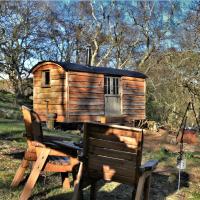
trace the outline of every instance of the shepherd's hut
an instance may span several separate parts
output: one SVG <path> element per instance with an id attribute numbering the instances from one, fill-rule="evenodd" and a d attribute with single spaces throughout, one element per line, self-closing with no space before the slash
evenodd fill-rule
<path id="1" fill-rule="evenodd" d="M 119 119 L 118 118 L 129 121 L 145 119 L 145 82 L 146 76 L 141 73 L 133 71 L 104 67 L 95 67 L 67 62 L 43 61 L 35 65 L 31 70 L 33 74 L 33 108 L 39 115 L 42 121 L 46 121 L 48 114 L 55 113 L 57 122 L 95 121 L 100 121 L 102 117 Z"/>

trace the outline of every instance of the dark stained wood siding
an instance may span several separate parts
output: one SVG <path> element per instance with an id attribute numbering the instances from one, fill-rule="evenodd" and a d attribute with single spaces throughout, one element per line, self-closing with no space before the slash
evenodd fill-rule
<path id="1" fill-rule="evenodd" d="M 47 111 L 46 107 L 47 105 L 47 100 L 48 102 L 48 109 L 49 113 L 57 113 L 57 121 L 65 121 L 66 119 L 66 107 L 67 103 L 66 98 L 67 100 L 66 94 L 67 96 L 66 76 L 67 72 L 63 70 L 63 68 L 55 64 L 47 64 L 39 67 L 34 73 L 33 84 L 34 82 L 33 99 L 33 106 L 34 110 L 38 113 L 42 121 L 46 121 Z M 44 71 L 45 70 L 50 70 L 50 87 L 42 87 L 42 71 Z"/>
<path id="2" fill-rule="evenodd" d="M 145 79 L 136 78 L 132 77 L 123 77 L 121 78 L 122 84 L 122 103 L 123 115 L 127 115 L 128 117 L 129 118 L 137 120 L 144 119 L 145 119 L 145 86 Z"/>
<path id="3" fill-rule="evenodd" d="M 104 115 L 104 76 L 105 75 L 80 72 L 69 72 L 68 81 L 69 79 L 69 97 L 68 102 L 69 114 L 69 121 L 97 121 L 99 120 L 99 116 Z"/>

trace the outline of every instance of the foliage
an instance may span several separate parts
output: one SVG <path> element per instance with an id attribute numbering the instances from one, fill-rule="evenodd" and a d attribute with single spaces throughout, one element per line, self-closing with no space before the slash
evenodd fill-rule
<path id="1" fill-rule="evenodd" d="M 1 1 L 0 18 L 0 72 L 1 78 L 9 78 L 13 90 L 17 98 L 26 95 L 27 87 L 31 89 L 30 81 L 28 80 L 30 67 L 38 61 L 45 60 L 70 61 L 85 64 L 86 48 L 89 45 L 92 49 L 92 54 L 91 65 L 104 66 L 141 71 L 148 75 L 147 86 L 147 118 L 169 124 L 176 127 L 180 121 L 185 109 L 187 102 L 191 100 L 191 96 L 194 98 L 195 106 L 198 110 L 200 103 L 200 98 L 199 84 L 200 80 L 199 69 L 200 65 L 199 54 L 199 23 L 200 7 L 198 1 L 191 1 L 187 2 L 179 1 L 84 1 L 77 2 L 71 1 L 64 2 L 44 1 L 40 2 L 36 1 Z"/>

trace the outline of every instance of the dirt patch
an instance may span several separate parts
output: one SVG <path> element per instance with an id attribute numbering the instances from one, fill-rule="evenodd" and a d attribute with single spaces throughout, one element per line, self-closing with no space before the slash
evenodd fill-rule
<path id="1" fill-rule="evenodd" d="M 171 134 L 164 130 L 162 130 L 158 132 L 147 132 L 144 136 L 144 160 L 154 157 L 160 161 L 158 166 L 154 173 L 152 180 L 151 199 L 156 199 L 160 200 L 165 199 L 171 200 L 180 199 L 192 199 L 199 195 L 199 191 L 200 187 L 198 183 L 200 179 L 200 148 L 200 144 L 199 139 L 196 144 L 184 144 L 184 155 L 186 159 L 187 166 L 185 170 L 181 172 L 181 184 L 180 188 L 181 188 L 179 192 L 177 192 L 178 182 L 178 170 L 176 167 L 176 159 L 178 155 L 180 150 L 180 146 L 176 142 L 176 134 Z M 198 156 L 194 155 L 198 154 Z"/>

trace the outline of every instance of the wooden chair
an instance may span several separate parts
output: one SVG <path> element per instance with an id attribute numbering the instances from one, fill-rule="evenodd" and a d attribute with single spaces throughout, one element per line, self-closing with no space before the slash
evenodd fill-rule
<path id="1" fill-rule="evenodd" d="M 29 198 L 32 190 L 41 172 L 41 171 L 50 172 L 61 172 L 62 177 L 63 181 L 63 188 L 70 188 L 70 183 L 68 177 L 68 173 L 73 171 L 74 167 L 79 164 L 77 157 L 77 151 L 82 150 L 76 146 L 69 142 L 63 141 L 65 139 L 60 137 L 44 136 L 42 130 L 40 120 L 38 116 L 35 112 L 24 106 L 22 106 L 22 111 L 26 130 L 26 134 L 28 147 L 25 153 L 22 161 L 17 171 L 11 184 L 12 187 L 18 186 L 22 180 L 26 169 L 27 169 L 30 162 L 33 162 L 33 166 L 31 172 L 27 181 L 20 197 L 21 200 L 25 200 Z"/>
<path id="2" fill-rule="evenodd" d="M 73 200 L 82 199 L 83 197 L 83 191 L 84 185 L 91 184 L 90 200 L 96 200 L 96 183 L 99 179 L 103 179 L 107 181 L 115 181 L 133 186 L 134 187 L 132 197 L 132 199 L 141 200 L 143 195 L 145 200 L 149 199 L 150 180 L 151 174 L 158 162 L 154 160 L 149 161 L 145 164 L 141 165 L 142 154 L 143 140 L 143 131 L 140 129 L 122 126 L 91 123 L 84 123 L 84 134 L 83 153 L 82 162 L 80 166 L 78 174 L 74 191 Z"/>

